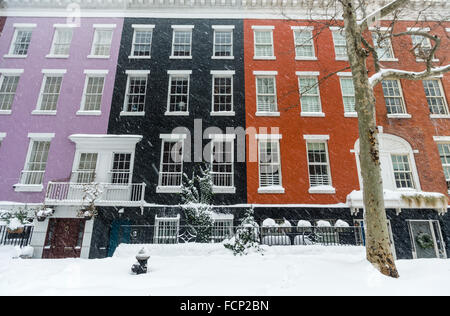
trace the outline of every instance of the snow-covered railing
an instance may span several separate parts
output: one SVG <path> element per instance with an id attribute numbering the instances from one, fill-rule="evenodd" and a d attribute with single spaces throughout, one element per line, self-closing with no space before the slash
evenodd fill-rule
<path id="1" fill-rule="evenodd" d="M 140 207 L 145 201 L 145 183 L 137 184 L 122 184 L 100 183 L 91 183 L 87 184 L 69 183 L 49 182 L 48 185 L 45 200 L 46 205 L 86 205 L 90 203 L 93 191 L 97 197 L 94 202 L 95 205 L 104 206 L 110 205 L 121 206 L 135 205 Z"/>
<path id="2" fill-rule="evenodd" d="M 25 247 L 29 245 L 33 232 L 34 227 L 30 225 L 26 225 L 15 230 L 12 230 L 5 225 L 0 225 L 0 245 L 17 246 L 21 247 Z"/>

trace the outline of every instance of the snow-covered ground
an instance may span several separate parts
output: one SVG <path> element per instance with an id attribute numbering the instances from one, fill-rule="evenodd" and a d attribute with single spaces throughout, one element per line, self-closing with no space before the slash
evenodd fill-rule
<path id="1" fill-rule="evenodd" d="M 150 272 L 145 275 L 130 275 L 130 267 L 135 261 L 134 257 L 141 247 L 125 245 L 119 247 L 113 258 L 98 260 L 68 259 L 62 260 L 33 260 L 11 259 L 14 249 L 7 247 L 0 247 L 0 295 L 254 295 L 450 295 L 450 260 L 399 260 L 397 264 L 402 278 L 395 280 L 386 278 L 374 270 L 364 259 L 364 249 L 359 247 L 281 246 L 266 247 L 264 255 L 256 254 L 240 257 L 235 257 L 221 245 L 185 245 L 151 245 L 147 247 L 150 254 Z"/>

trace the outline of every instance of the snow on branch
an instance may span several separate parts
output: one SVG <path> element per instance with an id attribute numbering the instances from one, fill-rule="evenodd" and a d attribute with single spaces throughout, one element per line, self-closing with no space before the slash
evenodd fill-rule
<path id="1" fill-rule="evenodd" d="M 431 77 L 438 76 L 450 71 L 450 64 L 440 67 L 434 68 L 420 72 L 407 71 L 395 69 L 383 69 L 373 75 L 369 78 L 369 82 L 372 87 L 376 86 L 379 83 L 386 78 L 398 79 L 417 80 L 423 80 Z"/>
<path id="2" fill-rule="evenodd" d="M 370 24 L 373 24 L 378 21 L 382 19 L 388 15 L 392 13 L 399 8 L 409 3 L 411 1 L 409 0 L 394 0 L 383 7 L 379 9 L 368 15 L 358 23 L 360 27 L 360 32 L 364 31 L 368 28 Z"/>

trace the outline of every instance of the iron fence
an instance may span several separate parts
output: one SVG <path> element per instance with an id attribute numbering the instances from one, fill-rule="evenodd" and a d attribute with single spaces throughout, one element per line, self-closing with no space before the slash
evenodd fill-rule
<path id="1" fill-rule="evenodd" d="M 7 226 L 0 226 L 0 245 L 4 245 L 24 247 L 29 245 L 31 241 L 32 236 L 34 227 L 32 226 L 26 226 L 22 228 L 12 231 L 7 228 Z"/>
<path id="2" fill-rule="evenodd" d="M 172 225 L 169 230 L 165 225 L 155 225 L 151 226 L 143 225 L 123 225 L 119 227 L 117 244 L 123 243 L 128 244 L 170 244 L 196 242 L 199 243 L 220 243 L 235 236 L 238 229 L 243 229 L 242 227 L 218 225 L 208 227 Z M 278 227 L 244 228 L 254 230 L 254 240 L 262 244 L 271 246 L 310 245 L 341 246 L 363 246 L 364 240 L 361 226 L 347 227 Z"/>

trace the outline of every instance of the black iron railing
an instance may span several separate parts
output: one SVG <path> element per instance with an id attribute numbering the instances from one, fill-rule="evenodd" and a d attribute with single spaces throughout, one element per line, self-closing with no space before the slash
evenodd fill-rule
<path id="1" fill-rule="evenodd" d="M 31 241 L 32 236 L 34 227 L 32 226 L 26 226 L 13 231 L 7 228 L 7 226 L 0 226 L 0 245 L 4 245 L 24 247 L 29 245 Z"/>

